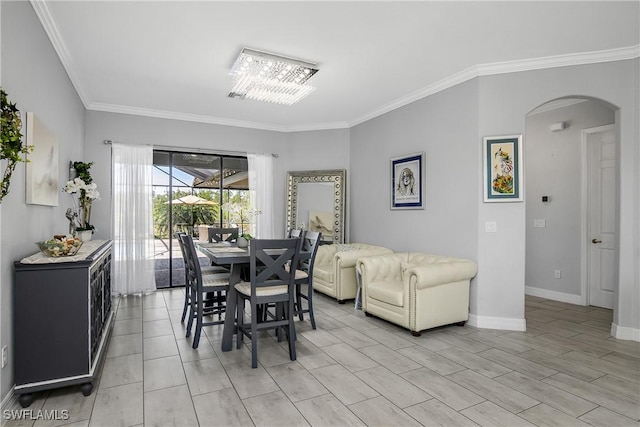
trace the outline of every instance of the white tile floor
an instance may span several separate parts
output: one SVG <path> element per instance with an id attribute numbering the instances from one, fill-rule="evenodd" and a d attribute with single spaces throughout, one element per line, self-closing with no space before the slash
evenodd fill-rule
<path id="1" fill-rule="evenodd" d="M 129 297 L 116 301 L 117 316 L 101 377 L 91 397 L 83 397 L 76 386 L 38 394 L 30 410 L 69 410 L 68 421 L 8 421 L 5 425 L 142 426 L 306 426 L 338 426 L 357 425 L 380 426 L 638 426 L 640 417 L 640 343 L 616 340 L 610 336 L 611 310 L 578 306 L 532 297 L 526 297 L 527 332 L 515 332 L 452 326 L 426 331 L 417 339 L 407 331 L 356 310 L 316 293 L 315 306 L 318 330 L 311 330 L 308 321 L 298 322 L 297 362 L 289 361 L 286 345 L 266 335 L 259 344 L 259 368 L 251 369 L 249 348 L 222 353 L 220 347 L 222 326 L 208 327 L 197 351 L 184 336 L 184 325 L 180 323 L 183 290 L 160 291 L 145 297 Z"/>

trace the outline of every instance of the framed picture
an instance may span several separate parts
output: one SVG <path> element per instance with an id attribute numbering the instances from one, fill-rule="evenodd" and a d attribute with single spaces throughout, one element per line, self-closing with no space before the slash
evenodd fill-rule
<path id="1" fill-rule="evenodd" d="M 33 204 L 51 206 L 58 206 L 58 196 L 61 192 L 61 188 L 58 183 L 58 157 L 59 151 L 57 139 L 41 121 L 31 112 L 26 112 L 26 137 L 27 145 L 33 146 L 33 152 L 27 155 L 29 160 L 26 164 L 26 204 Z"/>
<path id="2" fill-rule="evenodd" d="M 522 178 L 522 135 L 508 135 L 506 136 L 483 137 L 484 190 L 484 202 L 518 202 L 523 201 Z"/>
<path id="3" fill-rule="evenodd" d="M 391 159 L 391 209 L 425 209 L 425 156 L 424 152 L 417 153 Z"/>

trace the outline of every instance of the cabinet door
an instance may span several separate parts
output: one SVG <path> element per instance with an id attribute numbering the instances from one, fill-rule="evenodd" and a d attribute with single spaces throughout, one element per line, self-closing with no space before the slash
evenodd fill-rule
<path id="1" fill-rule="evenodd" d="M 89 366 L 87 322 L 88 323 L 87 268 L 58 268 L 47 269 L 43 268 L 16 272 L 15 307 L 15 375 L 16 385 L 87 374 Z"/>

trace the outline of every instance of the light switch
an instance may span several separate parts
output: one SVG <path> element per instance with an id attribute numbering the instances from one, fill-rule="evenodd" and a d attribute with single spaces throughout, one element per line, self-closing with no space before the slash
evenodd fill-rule
<path id="1" fill-rule="evenodd" d="M 544 219 L 534 219 L 534 223 L 533 226 L 539 228 L 545 228 L 546 226 L 546 220 Z"/>
<path id="2" fill-rule="evenodd" d="M 485 232 L 497 232 L 497 223 L 493 221 L 489 222 L 485 222 Z"/>

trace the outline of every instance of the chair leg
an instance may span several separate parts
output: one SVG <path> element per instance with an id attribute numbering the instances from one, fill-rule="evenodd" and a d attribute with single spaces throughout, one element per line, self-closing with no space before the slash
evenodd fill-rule
<path id="1" fill-rule="evenodd" d="M 197 349 L 198 347 L 201 334 L 203 319 L 203 308 L 204 310 L 202 298 L 201 294 L 196 296 L 197 300 L 196 325 L 196 329 L 192 345 L 192 348 Z"/>
<path id="2" fill-rule="evenodd" d="M 237 349 L 241 349 L 243 341 L 244 335 L 244 318 L 245 300 L 242 296 L 238 294 L 237 299 L 237 326 L 236 333 L 237 345 Z"/>
<path id="3" fill-rule="evenodd" d="M 295 347 L 296 335 L 294 320 L 295 320 L 295 313 L 292 300 L 290 301 L 289 306 L 286 311 L 288 312 L 286 314 L 289 321 L 287 329 L 288 341 L 289 348 L 290 360 L 295 361 L 296 359 L 296 351 Z"/>
<path id="4" fill-rule="evenodd" d="M 188 285 L 185 285 L 185 297 L 181 319 L 181 322 L 184 322 L 185 320 L 189 305 L 189 289 Z"/>
<path id="5" fill-rule="evenodd" d="M 302 321 L 304 320 L 303 315 L 302 300 L 301 289 L 301 285 L 300 283 L 296 283 L 295 288 L 296 286 L 296 310 L 298 314 L 300 320 Z"/>
<path id="6" fill-rule="evenodd" d="M 257 368 L 257 343 L 258 339 L 257 326 L 258 319 L 255 315 L 258 307 L 252 307 L 251 318 L 251 335 L 252 357 L 252 368 Z"/>
<path id="7" fill-rule="evenodd" d="M 189 317 L 186 329 L 186 335 L 185 335 L 187 338 L 191 336 L 191 332 L 192 328 L 194 315 L 196 312 L 195 302 L 194 298 L 194 294 L 193 289 L 189 288 L 190 297 L 189 298 L 189 314 L 188 312 Z"/>
<path id="8" fill-rule="evenodd" d="M 316 325 L 315 320 L 313 308 L 313 290 L 312 285 L 310 282 L 307 286 L 307 300 L 309 316 L 311 322 L 312 328 L 314 331 L 316 329 Z"/>

